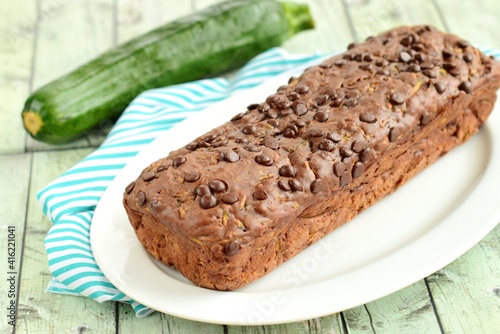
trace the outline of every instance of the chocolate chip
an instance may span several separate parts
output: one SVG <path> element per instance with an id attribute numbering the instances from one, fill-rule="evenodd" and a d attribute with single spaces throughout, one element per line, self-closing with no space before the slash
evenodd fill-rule
<path id="1" fill-rule="evenodd" d="M 457 45 L 458 47 L 463 49 L 471 45 L 470 44 L 468 41 L 464 40 L 461 40 L 457 42 Z"/>
<path id="2" fill-rule="evenodd" d="M 217 137 L 217 135 L 215 134 L 209 134 L 211 135 L 206 135 L 202 140 L 206 142 L 210 142 L 214 141 Z"/>
<path id="3" fill-rule="evenodd" d="M 374 71 L 374 65 L 370 63 L 366 64 L 363 64 L 359 65 L 359 67 L 361 70 L 368 71 L 368 72 L 373 73 Z"/>
<path id="4" fill-rule="evenodd" d="M 214 141 L 211 143 L 211 147 L 217 148 L 218 147 L 226 146 L 228 142 L 226 139 L 221 139 L 219 140 Z"/>
<path id="5" fill-rule="evenodd" d="M 457 64 L 453 63 L 447 63 L 443 64 L 443 66 L 450 75 L 456 76 L 460 74 L 461 72 L 461 71 L 460 67 L 457 67 Z"/>
<path id="6" fill-rule="evenodd" d="M 231 118 L 232 123 L 233 122 L 237 121 L 241 119 L 245 116 L 245 113 L 239 113 L 237 114 Z"/>
<path id="7" fill-rule="evenodd" d="M 249 142 L 247 138 L 241 137 L 237 138 L 235 140 L 236 143 L 242 144 L 244 145 L 249 143 L 247 142 Z"/>
<path id="8" fill-rule="evenodd" d="M 259 106 L 259 104 L 258 103 L 254 103 L 247 106 L 248 111 L 249 110 L 253 110 L 258 108 Z"/>
<path id="9" fill-rule="evenodd" d="M 268 137 L 263 140 L 262 144 L 267 147 L 273 149 L 277 149 L 279 148 L 279 144 L 277 139 L 270 137 Z"/>
<path id="10" fill-rule="evenodd" d="M 255 161 L 261 165 L 265 166 L 269 166 L 273 165 L 274 161 L 273 160 L 270 156 L 264 154 L 260 154 L 255 157 Z"/>
<path id="11" fill-rule="evenodd" d="M 353 56 L 353 60 L 358 61 L 356 62 L 361 62 L 363 58 L 363 54 L 362 53 L 358 53 Z"/>
<path id="12" fill-rule="evenodd" d="M 237 202 L 238 202 L 238 197 L 236 194 L 232 193 L 225 193 L 221 198 L 222 202 L 226 203 L 227 204 L 233 204 Z"/>
<path id="13" fill-rule="evenodd" d="M 151 172 L 146 172 L 142 174 L 142 177 L 141 177 L 143 181 L 148 182 L 153 181 L 151 180 L 155 179 L 155 174 Z"/>
<path id="14" fill-rule="evenodd" d="M 211 193 L 211 192 L 210 188 L 206 185 L 198 185 L 195 189 L 195 195 L 199 197 L 202 197 L 206 195 L 210 195 Z"/>
<path id="15" fill-rule="evenodd" d="M 192 142 L 186 145 L 186 149 L 193 151 L 197 149 L 198 147 L 198 146 L 197 142 Z"/>
<path id="16" fill-rule="evenodd" d="M 242 129 L 242 132 L 245 134 L 251 134 L 255 133 L 256 129 L 255 125 L 251 124 L 249 124 L 245 125 Z"/>
<path id="17" fill-rule="evenodd" d="M 126 194 L 130 194 L 133 190 L 135 186 L 136 182 L 135 184 L 135 181 L 134 181 L 130 183 L 125 189 Z"/>
<path id="18" fill-rule="evenodd" d="M 400 130 L 398 128 L 394 127 L 392 127 L 389 132 L 389 140 L 390 142 L 394 142 L 399 138 L 400 134 Z"/>
<path id="19" fill-rule="evenodd" d="M 240 160 L 240 156 L 235 152 L 234 151 L 231 151 L 224 153 L 223 157 L 225 161 L 232 163 L 234 163 Z"/>
<path id="20" fill-rule="evenodd" d="M 330 132 L 327 134 L 327 138 L 331 140 L 335 143 L 340 142 L 342 140 L 342 136 L 338 133 L 334 133 Z"/>
<path id="21" fill-rule="evenodd" d="M 331 64 L 326 63 L 322 63 L 318 66 L 321 68 L 326 69 L 331 68 Z"/>
<path id="22" fill-rule="evenodd" d="M 427 114 L 422 115 L 420 119 L 420 124 L 423 125 L 428 125 L 426 124 L 430 123 L 431 119 L 430 115 L 426 113 Z"/>
<path id="23" fill-rule="evenodd" d="M 375 63 L 377 67 L 378 66 L 384 67 L 388 65 L 389 63 L 389 61 L 388 60 L 384 58 L 382 58 L 378 59 Z"/>
<path id="24" fill-rule="evenodd" d="M 237 254 L 239 252 L 240 248 L 240 243 L 236 240 L 235 240 L 228 243 L 224 246 L 224 250 L 225 254 L 229 256 L 233 256 Z"/>
<path id="25" fill-rule="evenodd" d="M 342 176 L 346 170 L 346 167 L 344 163 L 342 162 L 336 162 L 333 166 L 333 170 L 334 174 L 338 177 Z"/>
<path id="26" fill-rule="evenodd" d="M 280 110 L 284 110 L 289 108 L 291 105 L 290 101 L 282 99 L 280 99 L 276 104 L 276 105 Z"/>
<path id="27" fill-rule="evenodd" d="M 428 77 L 431 78 L 436 78 L 437 76 L 437 72 L 433 70 L 430 69 L 422 71 L 422 75 L 423 74 Z"/>
<path id="28" fill-rule="evenodd" d="M 362 122 L 371 123 L 375 123 L 377 120 L 374 114 L 370 112 L 363 112 L 359 117 L 359 118 Z"/>
<path id="29" fill-rule="evenodd" d="M 358 161 L 354 164 L 352 172 L 352 177 L 354 178 L 358 178 L 363 173 L 365 168 L 363 163 Z"/>
<path id="30" fill-rule="evenodd" d="M 354 98 L 349 98 L 345 100 L 344 105 L 345 106 L 349 108 L 352 108 L 358 105 L 358 100 Z"/>
<path id="31" fill-rule="evenodd" d="M 205 148 L 213 146 L 211 144 L 211 143 L 204 141 L 201 140 L 197 142 L 197 147 L 200 148 Z"/>
<path id="32" fill-rule="evenodd" d="M 354 48 L 359 44 L 355 42 L 353 42 L 349 44 L 348 43 L 347 50 L 350 50 Z"/>
<path id="33" fill-rule="evenodd" d="M 294 179 L 290 179 L 288 182 L 292 191 L 302 192 L 303 190 L 303 188 L 301 184 L 298 180 Z"/>
<path id="34" fill-rule="evenodd" d="M 296 102 L 293 103 L 292 106 L 293 111 L 299 116 L 301 116 L 307 113 L 307 107 L 304 103 L 296 101 Z"/>
<path id="35" fill-rule="evenodd" d="M 309 91 L 310 90 L 308 86 L 306 85 L 299 85 L 295 88 L 295 92 L 296 92 L 302 95 L 303 94 L 307 94 Z"/>
<path id="36" fill-rule="evenodd" d="M 296 119 L 291 122 L 291 123 L 295 125 L 297 128 L 301 128 L 307 125 L 308 124 L 304 121 L 300 119 Z"/>
<path id="37" fill-rule="evenodd" d="M 203 209 L 209 209 L 214 207 L 217 206 L 217 200 L 215 196 L 208 194 L 207 195 L 203 195 L 200 199 L 200 207 Z"/>
<path id="38" fill-rule="evenodd" d="M 290 101 L 295 101 L 299 99 L 300 97 L 300 95 L 296 92 L 290 92 L 287 96 Z"/>
<path id="39" fill-rule="evenodd" d="M 310 129 L 308 133 L 310 137 L 322 137 L 324 135 L 324 131 L 320 129 Z"/>
<path id="40" fill-rule="evenodd" d="M 425 62 L 426 58 L 425 54 L 419 53 L 417 53 L 414 58 L 419 62 Z"/>
<path id="41" fill-rule="evenodd" d="M 463 60 L 468 63 L 472 62 L 473 58 L 474 57 L 470 54 L 464 54 L 462 57 Z"/>
<path id="42" fill-rule="evenodd" d="M 404 103 L 405 101 L 405 96 L 402 94 L 398 92 L 392 92 L 390 96 L 390 102 L 394 105 L 400 105 Z"/>
<path id="43" fill-rule="evenodd" d="M 278 120 L 274 119 L 271 119 L 267 121 L 268 124 L 276 128 L 279 127 L 280 123 Z"/>
<path id="44" fill-rule="evenodd" d="M 328 120 L 329 118 L 329 114 L 327 112 L 323 111 L 318 111 L 320 112 L 316 112 L 313 118 L 315 120 L 319 122 L 324 122 Z"/>
<path id="45" fill-rule="evenodd" d="M 291 191 L 291 188 L 288 182 L 284 180 L 279 180 L 278 185 L 279 188 L 284 191 Z"/>
<path id="46" fill-rule="evenodd" d="M 201 175 L 200 174 L 199 172 L 195 171 L 189 171 L 184 173 L 184 180 L 187 182 L 195 182 L 199 180 Z"/>
<path id="47" fill-rule="evenodd" d="M 350 172 L 346 171 L 340 176 L 340 186 L 343 187 L 350 183 L 352 181 L 352 177 Z"/>
<path id="48" fill-rule="evenodd" d="M 329 139 L 325 138 L 323 138 L 320 142 L 318 146 L 318 149 L 330 152 L 334 150 L 335 146 L 334 142 Z"/>
<path id="49" fill-rule="evenodd" d="M 440 94 L 444 93 L 447 87 L 447 83 L 443 82 L 437 82 L 433 84 L 437 92 Z"/>
<path id="50" fill-rule="evenodd" d="M 462 81 L 458 87 L 458 89 L 467 93 L 468 94 L 470 94 L 472 91 L 472 86 L 470 82 L 468 81 Z"/>
<path id="51" fill-rule="evenodd" d="M 157 173 L 161 172 L 165 170 L 167 170 L 168 166 L 166 165 L 162 165 L 164 164 L 160 165 L 159 165 L 156 170 Z"/>
<path id="52" fill-rule="evenodd" d="M 368 53 L 364 55 L 363 58 L 364 61 L 369 62 L 373 61 L 373 56 L 370 54 Z"/>
<path id="53" fill-rule="evenodd" d="M 351 146 L 352 151 L 356 152 L 357 153 L 361 152 L 365 147 L 365 143 L 363 141 L 359 140 L 354 140 Z"/>
<path id="54" fill-rule="evenodd" d="M 291 128 L 286 128 L 284 131 L 283 136 L 287 138 L 293 138 L 297 137 L 297 132 L 296 132 Z"/>
<path id="55" fill-rule="evenodd" d="M 412 36 L 410 35 L 406 35 L 408 36 L 403 37 L 400 42 L 400 44 L 406 47 L 407 47 L 412 44 L 413 40 Z"/>
<path id="56" fill-rule="evenodd" d="M 453 55 L 453 53 L 448 50 L 444 50 L 443 49 L 442 54 L 443 59 L 448 59 L 452 57 Z"/>
<path id="57" fill-rule="evenodd" d="M 335 65 L 340 67 L 341 66 L 345 65 L 348 62 L 344 59 L 340 58 L 341 59 L 337 59 L 332 63 Z"/>
<path id="58" fill-rule="evenodd" d="M 328 101 L 329 97 L 327 94 L 321 94 L 323 95 L 319 95 L 315 100 L 316 105 L 320 106 L 325 104 Z"/>
<path id="59" fill-rule="evenodd" d="M 257 146 L 253 145 L 247 145 L 243 147 L 246 151 L 251 152 L 260 152 L 261 150 L 262 149 Z"/>
<path id="60" fill-rule="evenodd" d="M 399 59 L 404 62 L 407 62 L 411 60 L 412 58 L 412 57 L 408 52 L 404 51 L 401 51 L 399 55 Z"/>
<path id="61" fill-rule="evenodd" d="M 258 201 L 267 199 L 268 195 L 267 194 L 264 190 L 260 189 L 259 189 L 255 191 L 252 196 L 254 200 L 258 200 Z"/>
<path id="62" fill-rule="evenodd" d="M 360 152 L 359 153 L 359 157 L 360 161 L 364 163 L 369 160 L 369 159 L 371 155 L 371 149 L 369 148 L 365 148 Z"/>
<path id="63" fill-rule="evenodd" d="M 296 175 L 296 170 L 293 166 L 289 165 L 283 165 L 285 166 L 281 166 L 279 170 L 279 175 L 285 177 L 295 177 Z"/>
<path id="64" fill-rule="evenodd" d="M 227 191 L 228 187 L 227 183 L 225 181 L 217 179 L 213 179 L 215 180 L 211 180 L 208 185 L 210 189 L 211 190 L 215 193 L 222 193 Z"/>
<path id="65" fill-rule="evenodd" d="M 337 98 L 333 100 L 329 105 L 332 107 L 339 107 L 341 106 L 343 102 L 343 98 Z"/>
<path id="66" fill-rule="evenodd" d="M 271 109 L 267 112 L 267 116 L 271 119 L 275 119 L 278 118 L 280 114 L 277 110 L 273 109 Z"/>
<path id="67" fill-rule="evenodd" d="M 412 64 L 408 66 L 408 71 L 411 72 L 416 73 L 421 71 L 421 67 L 417 64 Z"/>
<path id="68" fill-rule="evenodd" d="M 266 103 L 262 103 L 264 104 L 259 105 L 258 110 L 259 111 L 263 113 L 265 113 L 270 109 L 270 105 Z"/>
<path id="69" fill-rule="evenodd" d="M 435 65 L 431 62 L 425 61 L 420 64 L 420 66 L 423 70 L 424 68 L 424 70 L 433 68 Z"/>
<path id="70" fill-rule="evenodd" d="M 188 160 L 183 156 L 178 156 L 173 160 L 172 165 L 175 168 L 177 168 L 186 162 Z"/>
<path id="71" fill-rule="evenodd" d="M 377 74 L 385 76 L 389 76 L 390 75 L 390 71 L 386 69 L 382 69 L 384 70 L 379 70 L 378 69 Z"/>
<path id="72" fill-rule="evenodd" d="M 136 195 L 136 204 L 139 206 L 143 206 L 146 202 L 146 197 L 145 193 L 141 190 L 140 189 Z"/>
<path id="73" fill-rule="evenodd" d="M 325 190 L 326 186 L 325 182 L 321 179 L 315 179 L 311 184 L 310 189 L 313 194 L 316 194 L 321 192 Z"/>

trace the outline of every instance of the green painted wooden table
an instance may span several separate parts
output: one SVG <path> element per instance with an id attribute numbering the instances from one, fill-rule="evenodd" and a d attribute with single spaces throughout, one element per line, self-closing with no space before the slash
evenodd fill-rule
<path id="1" fill-rule="evenodd" d="M 28 137 L 22 129 L 20 113 L 24 101 L 31 91 L 81 64 L 109 48 L 170 20 L 202 8 L 218 0 L 22 0 L 16 1 L 0 0 L 0 125 L 0 210 L 1 214 L 0 295 L 8 298 L 1 301 L 0 331 L 8 334 L 14 329 L 8 324 L 11 299 L 17 303 L 17 333 L 293 333 L 500 333 L 500 225 L 478 244 L 452 263 L 421 281 L 383 298 L 330 316 L 282 325 L 246 327 L 207 324 L 181 319 L 165 314 L 156 313 L 144 319 L 137 319 L 129 306 L 110 302 L 101 304 L 81 297 L 46 293 L 45 289 L 50 279 L 43 240 L 51 224 L 42 214 L 35 199 L 36 192 L 97 147 L 106 134 L 97 132 L 86 138 L 70 144 L 56 147 L 37 142 Z M 500 49 L 500 2 L 493 0 L 458 1 L 454 0 L 302 0 L 310 4 L 318 27 L 287 42 L 284 47 L 292 53 L 341 51 L 352 40 L 362 41 L 368 36 L 398 25 L 427 23 L 457 34 L 473 42 Z M 11 269 L 8 260 L 9 225 L 15 227 L 16 255 Z M 15 292 L 15 298 L 9 298 L 9 292 Z"/>

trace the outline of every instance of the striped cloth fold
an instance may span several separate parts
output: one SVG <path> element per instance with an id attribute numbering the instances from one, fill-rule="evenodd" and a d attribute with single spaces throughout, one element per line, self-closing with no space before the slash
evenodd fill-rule
<path id="1" fill-rule="evenodd" d="M 100 302 L 109 301 L 120 301 L 130 304 L 138 317 L 144 317 L 150 314 L 153 310 L 129 298 L 110 283 L 96 264 L 90 244 L 90 226 L 95 208 L 101 196 L 117 174 L 139 151 L 153 141 L 157 136 L 194 113 L 198 113 L 210 105 L 255 86 L 279 74 L 325 56 L 318 55 L 291 55 L 280 48 L 273 48 L 256 57 L 240 70 L 231 80 L 220 78 L 209 79 L 163 88 L 146 91 L 134 99 L 117 122 L 101 146 L 91 154 L 47 186 L 38 193 L 38 201 L 44 213 L 54 224 L 46 236 L 45 243 L 50 271 L 53 277 L 47 289 L 50 292 L 84 296 Z M 500 50 L 493 50 L 477 46 L 486 54 L 500 59 Z"/>
<path id="2" fill-rule="evenodd" d="M 153 311 L 128 297 L 111 284 L 100 269 L 94 259 L 90 243 L 90 228 L 93 214 L 99 200 L 106 189 L 120 171 L 139 151 L 153 141 L 157 136 L 191 115 L 200 112 L 210 105 L 233 95 L 254 87 L 279 74 L 322 57 L 318 55 L 291 55 L 280 48 L 273 48 L 259 55 L 247 64 L 230 79 L 215 78 L 146 91 L 133 100 L 116 123 L 101 146 L 91 154 L 40 191 L 37 197 L 43 212 L 54 224 L 47 234 L 45 241 L 49 267 L 53 277 L 47 288 L 49 292 L 84 296 L 100 302 L 109 301 L 118 301 L 130 304 L 138 317 L 145 317 Z"/>

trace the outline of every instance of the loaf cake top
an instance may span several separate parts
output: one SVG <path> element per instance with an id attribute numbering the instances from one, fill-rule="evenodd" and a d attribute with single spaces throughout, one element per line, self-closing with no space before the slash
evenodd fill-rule
<path id="1" fill-rule="evenodd" d="M 367 40 L 361 44 L 350 44 L 347 51 L 308 69 L 298 78 L 290 78 L 289 84 L 281 87 L 264 101 L 248 106 L 247 110 L 235 110 L 235 116 L 228 122 L 147 167 L 125 190 L 124 204 L 134 211 L 150 215 L 177 233 L 197 243 L 215 247 L 227 255 L 235 254 L 243 245 L 251 243 L 257 236 L 277 229 L 300 216 L 306 215 L 310 217 L 319 214 L 316 204 L 340 191 L 356 191 L 348 186 L 394 145 L 401 145 L 414 133 L 431 124 L 441 108 L 463 95 L 469 95 L 492 77 L 500 75 L 499 65 L 465 41 L 453 35 L 442 33 L 429 26 L 399 27 Z"/>

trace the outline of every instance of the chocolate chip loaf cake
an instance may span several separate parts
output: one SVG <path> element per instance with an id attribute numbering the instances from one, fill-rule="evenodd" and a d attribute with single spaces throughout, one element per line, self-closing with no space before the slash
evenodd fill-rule
<path id="1" fill-rule="evenodd" d="M 467 42 L 453 35 L 441 33 L 428 25 L 398 28 L 367 39 L 363 44 L 350 44 L 347 51 L 306 70 L 299 78 L 293 78 L 261 103 L 253 104 L 224 124 L 149 166 L 125 190 L 123 202 L 131 223 L 140 241 L 155 258 L 175 268 L 195 284 L 211 289 L 234 290 L 261 277 L 396 189 L 421 170 L 476 133 L 491 112 L 500 83 L 500 66 Z"/>

